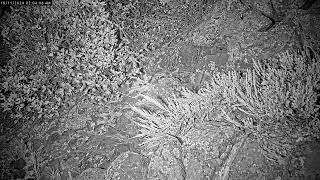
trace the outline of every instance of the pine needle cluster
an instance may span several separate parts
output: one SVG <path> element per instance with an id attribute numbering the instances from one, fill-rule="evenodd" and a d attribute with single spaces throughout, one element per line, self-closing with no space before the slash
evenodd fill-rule
<path id="1" fill-rule="evenodd" d="M 168 143 L 175 141 L 182 145 L 184 144 L 184 136 L 198 123 L 209 121 L 210 117 L 210 112 L 212 112 L 215 107 L 215 105 L 209 96 L 208 92 L 204 91 L 197 94 L 185 88 L 181 88 L 178 94 L 173 94 L 169 97 L 161 97 L 159 96 L 155 97 L 148 95 L 140 94 L 139 96 L 143 99 L 134 105 L 130 105 L 131 109 L 139 115 L 134 122 L 141 128 L 140 133 L 134 138 L 144 137 L 145 139 L 141 145 L 146 147 L 149 149 L 156 147 L 160 147 Z"/>

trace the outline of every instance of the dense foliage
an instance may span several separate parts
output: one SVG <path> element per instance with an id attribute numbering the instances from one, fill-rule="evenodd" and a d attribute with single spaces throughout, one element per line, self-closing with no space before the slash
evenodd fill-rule
<path id="1" fill-rule="evenodd" d="M 3 110 L 10 113 L 14 119 L 35 118 L 50 118 L 59 114 L 59 110 L 69 108 L 75 104 L 75 97 L 82 97 L 86 95 L 98 103 L 103 103 L 111 101 L 119 97 L 121 88 L 127 86 L 131 77 L 139 76 L 141 72 L 140 62 L 144 59 L 141 55 L 131 51 L 122 35 L 121 31 L 115 24 L 108 20 L 109 14 L 104 8 L 104 3 L 93 1 L 65 1 L 55 1 L 51 7 L 16 7 L 7 21 L 2 32 L 3 36 L 11 48 L 12 52 L 12 57 L 7 66 L 1 69 L 1 106 Z"/>
<path id="2" fill-rule="evenodd" d="M 130 108 L 141 116 L 135 122 L 141 127 L 140 134 L 136 137 L 144 137 L 145 141 L 141 144 L 152 149 L 155 147 L 160 148 L 165 144 L 178 140 L 182 146 L 185 134 L 198 125 L 210 121 L 221 124 L 221 118 L 225 122 L 230 123 L 261 140 L 261 145 L 265 150 L 267 156 L 279 162 L 283 162 L 283 157 L 288 156 L 295 142 L 312 138 L 319 138 L 319 106 L 318 102 L 319 96 L 320 71 L 319 55 L 312 58 L 304 52 L 288 52 L 280 54 L 278 58 L 262 62 L 256 62 L 254 69 L 248 70 L 244 73 L 233 71 L 226 73 L 217 72 L 213 74 L 211 82 L 207 84 L 206 88 L 202 88 L 198 93 L 192 92 L 184 88 L 180 89 L 180 96 L 173 95 L 157 98 L 144 95 L 146 88 L 141 88 L 143 100 Z M 236 117 L 242 114 L 241 118 Z"/>
<path id="3" fill-rule="evenodd" d="M 254 62 L 254 68 L 242 73 L 231 71 L 227 73 L 215 72 L 205 87 L 195 93 L 177 82 L 174 93 L 168 92 L 168 87 L 162 88 L 165 92 L 159 93 L 155 88 L 158 84 L 153 82 L 149 76 L 142 71 L 147 60 L 144 56 L 133 51 L 129 45 L 129 40 L 141 34 L 128 33 L 131 27 L 140 27 L 141 23 L 135 20 L 148 12 L 150 8 L 140 8 L 137 1 L 127 1 L 122 5 L 117 1 L 101 2 L 89 0 L 77 1 L 56 0 L 51 7 L 34 6 L 30 7 L 15 7 L 1 26 L 3 37 L 10 48 L 11 58 L 7 64 L 0 69 L 0 112 L 11 116 L 5 121 L 10 121 L 23 127 L 35 127 L 35 123 L 40 124 L 45 120 L 52 119 L 65 114 L 85 97 L 100 106 L 107 106 L 112 102 L 119 102 L 127 89 L 130 95 L 135 94 L 134 103 L 130 102 L 131 114 L 126 117 L 134 123 L 140 132 L 130 139 L 139 139 L 147 150 L 159 148 L 163 148 L 170 143 L 175 143 L 182 147 L 188 143 L 187 136 L 194 132 L 190 131 L 200 126 L 212 125 L 233 126 L 237 129 L 261 139 L 261 146 L 277 160 L 282 157 L 288 155 L 293 142 L 314 138 L 319 138 L 320 128 L 319 111 L 320 57 L 315 51 L 305 52 L 288 51 L 282 54 L 277 58 Z M 164 21 L 154 20 L 145 16 L 143 20 L 152 22 L 155 27 L 165 26 Z M 131 24 L 120 24 L 123 20 L 130 19 L 128 14 L 134 14 Z M 152 36 L 146 36 L 152 41 L 159 45 L 165 43 Z M 105 113 L 104 121 L 115 114 L 111 111 Z M 165 37 L 168 31 L 160 30 Z M 205 131 L 198 136 L 208 136 Z M 153 74 L 153 78 L 157 79 L 158 74 Z M 197 16 L 191 16 L 187 21 Z"/>

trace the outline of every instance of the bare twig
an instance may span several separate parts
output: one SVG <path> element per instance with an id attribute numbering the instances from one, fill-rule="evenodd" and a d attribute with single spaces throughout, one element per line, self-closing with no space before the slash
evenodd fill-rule
<path id="1" fill-rule="evenodd" d="M 235 157 L 237 154 L 239 150 L 243 145 L 248 136 L 248 134 L 242 136 L 239 142 L 236 143 L 233 147 L 230 153 L 229 157 L 225 162 L 223 166 L 219 172 L 218 175 L 218 180 L 227 180 L 229 175 L 230 167 L 231 166 L 233 161 L 234 161 Z"/>
<path id="2" fill-rule="evenodd" d="M 232 120 L 224 110 L 225 109 L 221 108 L 221 112 L 225 115 L 226 118 L 225 119 L 229 122 L 240 128 L 243 128 L 243 126 L 238 122 L 234 120 Z"/>

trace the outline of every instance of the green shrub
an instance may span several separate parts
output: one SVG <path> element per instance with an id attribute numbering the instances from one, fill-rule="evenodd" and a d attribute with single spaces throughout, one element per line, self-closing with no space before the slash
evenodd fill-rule
<path id="1" fill-rule="evenodd" d="M 36 6 L 28 7 L 16 7 L 4 26 L 2 34 L 11 47 L 12 57 L 7 66 L 1 69 L 1 106 L 3 110 L 11 113 L 13 117 L 19 118 L 28 116 L 49 118 L 59 114 L 60 110 L 71 107 L 76 103 L 74 96 L 88 96 L 97 103 L 103 103 L 118 99 L 121 93 L 119 89 L 128 84 L 130 79 L 141 74 L 141 63 L 144 59 L 141 55 L 131 51 L 126 42 L 122 37 L 117 25 L 108 20 L 109 16 L 105 10 L 102 2 L 85 0 L 80 2 L 76 0 L 69 1 L 59 0 L 53 2 L 53 6 L 47 7 Z"/>
<path id="2" fill-rule="evenodd" d="M 131 109 L 139 115 L 139 117 L 133 121 L 140 127 L 140 133 L 134 138 L 144 137 L 144 142 L 140 144 L 148 149 L 157 148 L 162 148 L 166 144 L 176 141 L 183 145 L 184 143 L 184 136 L 194 127 L 201 123 L 208 122 L 213 111 L 217 108 L 220 103 L 215 96 L 205 91 L 196 94 L 185 88 L 179 88 L 177 95 L 171 94 L 167 97 L 153 97 L 149 95 L 140 94 L 139 97 L 142 97 L 142 100 L 137 102 L 135 105 L 130 105 Z"/>
<path id="3" fill-rule="evenodd" d="M 319 139 L 319 106 L 317 103 L 319 89 L 320 73 L 320 63 L 319 59 L 311 58 L 304 53 L 292 52 L 285 52 L 276 59 L 262 63 L 256 62 L 254 69 L 248 70 L 243 74 L 233 71 L 226 73 L 216 73 L 212 75 L 212 81 L 208 83 L 206 87 L 195 93 L 183 88 L 181 97 L 168 95 L 163 101 L 142 94 L 146 91 L 145 88 L 141 88 L 141 93 L 144 100 L 130 108 L 140 116 L 134 120 L 141 129 L 139 134 L 135 137 L 143 137 L 145 142 L 141 143 L 148 148 L 159 147 L 167 143 L 177 140 L 182 144 L 184 133 L 197 126 L 197 124 L 208 121 L 218 124 L 223 120 L 232 124 L 242 129 L 258 138 L 267 158 L 275 160 L 279 162 L 283 162 L 283 157 L 288 156 L 295 142 L 315 137 Z M 239 112 L 243 114 L 242 118 L 234 118 Z M 152 85 L 146 85 L 145 86 L 152 87 Z"/>
<path id="4" fill-rule="evenodd" d="M 278 58 L 262 62 L 255 62 L 254 69 L 248 70 L 242 75 L 235 72 L 229 72 L 229 74 L 219 73 L 213 76 L 213 79 L 210 85 L 212 89 L 223 88 L 222 93 L 223 99 L 234 112 L 239 111 L 246 115 L 246 117 L 238 120 L 243 124 L 242 127 L 248 130 L 261 140 L 261 146 L 265 151 L 266 157 L 275 160 L 279 162 L 283 162 L 283 157 L 288 156 L 293 146 L 296 142 L 320 137 L 319 118 L 319 101 L 320 65 L 319 56 L 314 51 L 315 57 L 311 58 L 305 51 L 299 52 L 288 52 L 280 54 Z"/>
<path id="5" fill-rule="evenodd" d="M 233 72 L 229 72 L 228 74 L 218 73 L 213 76 L 211 87 L 219 87 L 223 89 L 222 93 L 225 100 L 233 109 L 237 109 L 249 116 L 254 117 L 262 123 L 275 123 L 279 121 L 284 123 L 288 119 L 292 119 L 292 125 L 297 124 L 306 126 L 317 118 L 320 105 L 316 103 L 319 96 L 320 68 L 319 59 L 311 58 L 304 52 L 288 52 L 280 54 L 278 58 L 260 63 L 261 62 L 254 62 L 254 69 L 246 71 L 241 77 L 239 73 Z"/>

